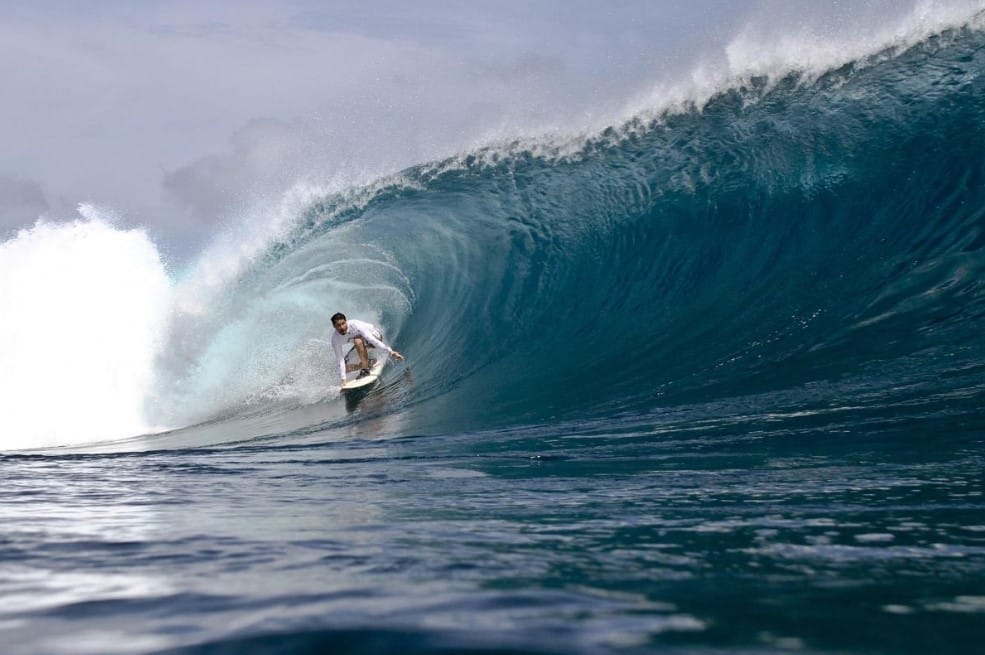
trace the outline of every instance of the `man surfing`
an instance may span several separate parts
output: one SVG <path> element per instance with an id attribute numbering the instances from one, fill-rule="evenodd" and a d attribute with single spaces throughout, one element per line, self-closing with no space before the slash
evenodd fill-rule
<path id="1" fill-rule="evenodd" d="M 356 320 L 348 320 L 344 313 L 338 312 L 330 318 L 335 331 L 332 336 L 331 343 L 339 364 L 339 368 L 342 386 L 346 381 L 347 368 L 343 352 L 343 344 L 347 342 L 352 343 L 360 359 L 358 379 L 370 375 L 371 364 L 367 350 L 367 344 L 386 352 L 397 361 L 404 361 L 404 356 L 390 347 L 382 341 L 382 333 L 377 327 L 367 322 Z"/>

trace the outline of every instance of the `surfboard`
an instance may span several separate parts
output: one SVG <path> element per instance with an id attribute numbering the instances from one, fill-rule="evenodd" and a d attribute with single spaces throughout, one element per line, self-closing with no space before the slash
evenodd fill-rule
<path id="1" fill-rule="evenodd" d="M 381 373 L 388 360 L 388 354 L 384 352 L 379 353 L 376 348 L 369 346 L 367 351 L 371 361 L 370 374 L 361 378 L 358 377 L 359 369 L 347 373 L 345 382 L 341 387 L 341 391 L 347 391 L 365 388 L 374 383 L 378 380 Z M 360 363 L 358 352 L 353 346 L 344 358 L 347 366 Z"/>

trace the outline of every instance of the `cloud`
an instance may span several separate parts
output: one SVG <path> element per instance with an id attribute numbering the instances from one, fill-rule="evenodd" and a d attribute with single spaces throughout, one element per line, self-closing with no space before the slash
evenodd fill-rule
<path id="1" fill-rule="evenodd" d="M 502 7 L 465 8 L 427 1 L 413 7 L 389 1 L 362 8 L 305 1 L 196 3 L 170 0 L 136 4 L 110 0 L 84 12 L 73 2 L 15 3 L 0 6 L 0 75 L 8 101 L 0 104 L 0 170 L 39 181 L 55 195 L 114 208 L 126 223 L 143 223 L 173 248 L 191 250 L 253 198 L 277 192 L 299 179 L 365 178 L 468 148 L 487 138 L 548 130 L 578 121 L 603 98 L 618 96 L 620 79 L 625 88 L 640 84 L 640 72 L 613 75 L 599 54 L 619 51 L 615 35 L 593 36 L 588 43 L 596 52 L 582 54 L 593 13 L 580 6 L 575 21 L 559 27 L 555 9 L 535 4 L 515 13 Z M 632 11 L 605 11 L 610 27 Z M 7 213 L 5 225 L 25 219 L 25 209 Z"/>
<path id="2" fill-rule="evenodd" d="M 49 210 L 50 206 L 43 189 L 39 183 L 33 181 L 4 176 L 0 176 L 0 240 L 6 236 L 15 229 L 34 222 Z"/>
<path id="3" fill-rule="evenodd" d="M 76 3 L 68 0 L 34 3 L 13 0 L 0 4 L 0 73 L 5 99 L 0 105 L 0 171 L 9 176 L 0 227 L 10 227 L 59 198 L 114 208 L 124 222 L 144 224 L 173 250 L 192 252 L 254 199 L 278 193 L 297 181 L 350 179 L 356 182 L 501 138 L 597 128 L 621 116 L 626 104 L 670 76 L 684 77 L 707 52 L 723 53 L 744 18 L 786 6 L 780 2 L 700 0 L 632 1 L 623 3 L 555 2 L 460 4 L 426 0 L 411 4 L 390 0 L 355 4 L 300 0 L 277 2 L 243 0 Z M 829 11 L 817 20 L 835 20 L 835 30 L 859 14 L 874 22 L 865 2 L 839 3 L 845 14 Z M 889 12 L 890 0 L 877 0 L 878 11 Z M 787 10 L 791 21 L 801 15 L 796 8 Z"/>
<path id="4" fill-rule="evenodd" d="M 472 61 L 472 68 L 479 74 L 486 75 L 492 80 L 501 83 L 515 83 L 533 78 L 542 79 L 548 76 L 563 76 L 569 72 L 563 61 L 556 57 L 550 57 L 531 53 L 510 59 L 493 61 L 478 59 Z"/>
<path id="5" fill-rule="evenodd" d="M 220 154 L 212 154 L 166 173 L 163 179 L 163 186 L 169 202 L 192 213 L 199 221 L 206 223 L 224 219 L 229 208 L 248 204 L 259 196 L 280 191 L 297 179 L 300 164 L 310 153 L 310 137 L 306 136 L 307 130 L 303 124 L 270 119 L 257 119 L 250 122 L 233 134 L 228 152 Z"/>

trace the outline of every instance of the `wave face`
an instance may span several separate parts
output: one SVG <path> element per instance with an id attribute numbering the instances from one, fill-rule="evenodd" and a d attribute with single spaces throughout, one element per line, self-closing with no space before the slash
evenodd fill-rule
<path id="1" fill-rule="evenodd" d="M 886 52 L 815 77 L 756 78 L 717 95 L 701 107 L 635 120 L 576 144 L 513 143 L 407 171 L 374 187 L 323 197 L 307 207 L 290 234 L 276 241 L 203 312 L 176 320 L 160 377 L 159 408 L 170 420 L 193 421 L 269 408 L 271 402 L 313 403 L 334 379 L 327 318 L 336 311 L 383 324 L 389 340 L 410 359 L 405 377 L 391 370 L 379 394 L 386 411 L 403 410 L 402 430 L 458 430 L 595 418 L 682 405 L 788 407 L 828 406 L 870 398 L 889 404 L 916 395 L 946 397 L 981 392 L 985 378 L 982 316 L 985 311 L 985 38 L 979 30 L 948 31 L 900 52 Z"/>

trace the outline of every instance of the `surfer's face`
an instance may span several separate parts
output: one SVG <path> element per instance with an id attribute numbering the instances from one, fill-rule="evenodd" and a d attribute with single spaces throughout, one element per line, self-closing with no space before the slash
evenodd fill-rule
<path id="1" fill-rule="evenodd" d="M 333 323 L 334 326 L 338 333 L 344 335 L 347 331 L 347 319 L 340 319 Z"/>

